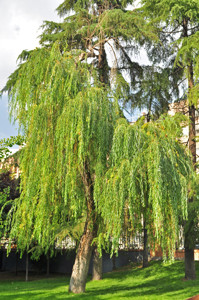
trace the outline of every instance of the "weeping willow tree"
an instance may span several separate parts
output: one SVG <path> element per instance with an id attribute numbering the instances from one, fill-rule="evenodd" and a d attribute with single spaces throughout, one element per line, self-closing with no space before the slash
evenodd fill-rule
<path id="1" fill-rule="evenodd" d="M 153 214 L 150 222 L 154 227 L 154 231 L 157 237 L 162 236 L 161 232 L 157 235 L 160 224 L 166 215 L 161 204 L 165 204 L 162 191 L 158 179 L 159 174 L 157 168 L 146 174 L 140 163 L 147 161 L 133 159 L 133 153 L 142 152 L 144 157 L 149 151 L 149 143 L 153 133 L 157 138 L 151 149 L 158 160 L 156 166 L 167 167 L 159 164 L 164 160 L 163 149 L 161 159 L 158 158 L 158 138 L 162 145 L 164 140 L 160 133 L 165 132 L 158 127 L 147 131 L 138 126 L 134 132 L 137 139 L 131 140 L 129 156 L 128 161 L 137 164 L 137 170 L 144 171 L 137 178 L 130 176 L 127 182 L 131 182 L 132 186 L 127 186 L 121 180 L 121 187 L 117 186 L 121 192 L 116 197 L 116 187 L 104 184 L 113 182 L 114 172 L 122 175 L 123 170 L 119 163 L 120 159 L 114 158 L 113 152 L 121 157 L 125 151 L 125 146 L 120 155 L 121 145 L 117 144 L 117 129 L 113 140 L 114 128 L 120 112 L 117 102 L 113 100 L 116 93 L 116 99 L 121 99 L 122 95 L 128 91 L 128 86 L 123 80 L 115 81 L 113 91 L 101 76 L 106 75 L 106 70 L 95 63 L 88 65 L 84 59 L 90 56 L 86 46 L 90 48 L 94 58 L 101 62 L 105 63 L 105 40 L 109 39 L 108 34 L 110 29 L 112 39 L 117 33 L 119 41 L 122 34 L 126 33 L 126 39 L 133 35 L 132 31 L 127 31 L 126 17 L 131 20 L 135 13 L 125 12 L 122 5 L 126 5 L 129 1 L 106 1 L 106 6 L 100 1 L 65 1 L 59 8 L 60 14 L 74 10 L 76 14 L 67 18 L 64 24 L 46 23 L 44 35 L 41 37 L 42 47 L 29 52 L 25 51 L 20 55 L 21 63 L 18 69 L 12 74 L 5 88 L 9 93 L 11 112 L 18 121 L 20 126 L 26 137 L 26 145 L 22 150 L 20 167 L 22 171 L 21 186 L 21 194 L 13 207 L 13 217 L 8 221 L 6 230 L 10 228 L 10 239 L 15 238 L 20 251 L 27 251 L 36 245 L 46 252 L 50 249 L 62 228 L 70 229 L 72 225 L 76 226 L 81 219 L 84 223 L 84 229 L 79 244 L 75 262 L 72 273 L 69 290 L 78 293 L 84 291 L 93 244 L 98 243 L 99 247 L 110 235 L 113 240 L 113 248 L 119 235 L 119 229 L 114 229 L 117 224 L 113 225 L 113 220 L 118 220 L 118 226 L 122 225 L 118 218 L 117 210 L 109 211 L 111 202 L 123 213 L 129 209 L 128 204 L 120 207 L 121 201 L 125 202 L 134 185 L 135 190 L 130 199 L 137 199 L 135 211 L 130 214 L 132 220 L 136 220 L 136 214 L 139 224 L 141 210 L 150 216 L 145 208 L 144 201 L 149 198 Z M 182 210 L 182 215 L 185 215 L 184 200 L 181 191 L 186 191 L 186 180 L 183 176 L 188 174 L 188 164 L 183 161 L 186 157 L 181 148 L 178 149 L 175 140 L 165 138 L 166 145 L 176 148 L 176 157 L 174 151 L 170 156 L 165 153 L 165 161 L 172 167 L 167 176 L 176 176 L 176 181 L 180 179 L 179 185 L 176 184 L 180 196 L 179 201 L 171 197 L 170 218 L 172 223 L 166 222 L 172 227 L 176 220 L 176 209 Z M 115 20 L 120 20 L 124 27 L 115 29 L 113 25 Z M 170 162 L 178 157 L 180 168 L 173 169 L 174 165 Z M 131 27 L 138 40 L 142 36 L 136 32 L 137 26 Z M 151 199 L 156 190 L 159 196 L 153 203 Z M 88 10 L 92 8 L 96 12 L 91 15 Z M 112 231 L 107 223 L 109 215 Z M 150 189 L 153 179 L 157 184 Z M 152 197 L 143 196 L 143 193 L 148 195 L 148 189 Z M 159 209 L 157 217 L 154 203 Z M 177 178 L 177 170 L 182 173 Z M 109 15 L 106 9 L 111 8 Z M 113 141 L 114 147 L 110 156 Z M 89 41 L 85 42 L 89 33 Z M 123 128 L 131 128 L 126 124 Z M 85 19 L 89 26 L 84 25 Z M 184 173 L 181 167 L 184 163 Z M 172 206 L 176 200 L 177 206 Z M 114 11 L 115 6 L 120 10 Z M 80 3 L 84 5 L 82 10 Z M 128 188 L 122 190 L 122 186 Z M 95 35 L 97 31 L 97 40 Z M 172 191 L 168 189 L 173 196 Z"/>
<path id="2" fill-rule="evenodd" d="M 104 179 L 96 182 L 95 199 L 99 199 L 98 204 L 98 208 L 103 218 L 106 230 L 100 235 L 99 244 L 102 244 L 111 240 L 112 252 L 117 251 L 119 245 L 119 241 L 126 218 L 129 220 L 129 230 L 137 231 L 144 215 L 144 219 L 147 220 L 147 228 L 151 243 L 157 243 L 162 246 L 164 258 L 168 257 L 172 260 L 178 238 L 179 220 L 187 217 L 188 182 L 193 173 L 190 156 L 178 142 L 174 134 L 181 131 L 179 123 L 176 118 L 167 117 L 157 122 L 151 122 L 143 125 L 139 123 L 132 126 L 128 124 L 125 120 L 119 120 L 113 136 L 113 143 L 110 158 L 110 167 L 106 174 Z"/>
<path id="3" fill-rule="evenodd" d="M 170 132 L 166 121 L 162 122 L 131 126 L 122 119 L 114 132 L 120 112 L 117 102 L 109 89 L 104 87 L 98 79 L 98 75 L 90 65 L 79 63 L 79 52 L 73 55 L 66 49 L 60 49 L 60 45 L 58 41 L 50 48 L 36 49 L 29 53 L 26 62 L 21 64 L 17 70 L 11 75 L 6 87 L 9 92 L 10 106 L 26 137 L 26 144 L 22 151 L 20 168 L 22 172 L 21 179 L 21 195 L 12 208 L 13 213 L 12 218 L 8 220 L 6 229 L 10 230 L 10 238 L 15 239 L 19 248 L 23 253 L 38 244 L 41 250 L 47 253 L 61 229 L 77 225 L 80 219 L 84 221 L 84 229 L 79 244 L 70 282 L 69 290 L 76 293 L 85 291 L 85 287 L 89 264 L 94 243 L 102 248 L 110 238 L 113 249 L 117 249 L 119 239 L 123 226 L 123 217 L 127 216 L 135 230 L 143 214 L 149 219 L 148 228 L 154 238 L 159 241 L 163 248 L 171 254 L 177 234 L 178 215 L 186 217 L 187 186 L 190 169 L 190 161 L 189 157 Z M 172 126 L 177 123 L 167 122 Z"/>
<path id="4" fill-rule="evenodd" d="M 41 50 L 37 49 L 33 51 L 23 51 L 19 58 L 24 62 L 19 68 L 11 77 L 5 89 L 10 93 L 10 98 L 14 99 L 11 103 L 11 112 L 15 115 L 24 131 L 28 133 L 33 130 L 32 111 L 29 115 L 27 112 L 33 105 L 30 99 L 34 99 L 35 108 L 37 111 L 37 104 L 36 99 L 43 95 L 48 103 L 48 97 L 61 97 L 68 91 L 68 98 L 74 97 L 71 93 L 70 88 L 66 88 L 67 82 L 64 77 L 60 78 L 57 73 L 57 69 L 55 57 L 61 55 L 66 59 L 65 47 L 66 41 L 71 52 L 75 59 L 74 64 L 78 66 L 80 61 L 84 63 L 88 58 L 92 58 L 92 65 L 96 68 L 95 80 L 98 80 L 98 87 L 105 88 L 107 83 L 110 87 L 111 76 L 108 61 L 108 56 L 110 52 L 117 66 L 119 58 L 131 64 L 131 70 L 133 74 L 137 64 L 134 64 L 125 50 L 133 44 L 143 43 L 143 39 L 148 39 L 154 37 L 154 33 L 148 28 L 144 19 L 134 11 L 132 12 L 125 9 L 128 4 L 132 4 L 132 1 L 64 1 L 57 9 L 59 15 L 66 18 L 60 23 L 50 22 L 46 21 L 43 26 L 43 32 L 40 38 L 40 42 L 42 46 Z M 122 67 L 118 73 L 113 70 L 115 96 L 121 100 L 128 94 L 129 88 L 121 74 Z M 75 92 L 86 88 L 82 83 L 82 79 L 78 81 L 78 86 L 75 78 L 71 83 Z M 46 77 L 52 76 L 53 86 L 46 89 Z M 50 112 L 54 115 L 63 108 L 59 105 Z M 56 54 L 54 47 L 54 41 L 60 46 Z M 48 126 L 52 126 L 49 116 L 45 121 Z M 54 236 L 55 232 L 47 232 L 51 238 Z M 35 156 L 42 155 L 43 150 L 38 148 L 39 153 Z M 62 62 L 62 68 L 68 68 L 67 64 Z M 32 60 L 32 66 L 27 70 L 27 67 Z M 51 62 L 50 67 L 48 53 L 51 53 L 50 58 Z M 61 82 L 65 90 L 60 89 Z M 86 162 L 86 166 L 89 168 L 90 163 Z M 41 110 L 39 114 L 43 115 L 44 111 Z M 122 47 L 121 39 L 125 43 Z M 116 58 L 118 50 L 120 55 Z M 46 155 L 51 155 L 45 150 Z M 35 183 L 35 189 L 37 189 L 37 183 Z M 56 184 L 57 189 L 53 193 L 59 190 Z M 105 50 L 107 46 L 110 50 Z M 71 69 L 71 73 L 76 73 Z M 126 43 L 129 39 L 130 43 Z M 45 139 L 42 143 L 46 143 Z M 50 171 L 46 173 L 50 175 Z M 43 70 L 40 65 L 44 67 Z M 31 68 L 34 70 L 33 74 Z M 107 143 L 111 146 L 110 142 Z"/>
<path id="5" fill-rule="evenodd" d="M 134 1 L 117 1 L 113 0 L 99 1 L 92 0 L 86 1 L 79 0 L 75 1 L 71 1 L 65 0 L 57 9 L 58 15 L 62 17 L 62 21 L 58 23 L 49 21 L 45 21 L 42 27 L 43 31 L 40 37 L 40 44 L 44 47 L 51 48 L 55 40 L 59 43 L 61 51 L 64 52 L 64 46 L 66 41 L 71 52 L 77 54 L 77 49 L 79 54 L 77 60 L 84 62 L 89 60 L 96 69 L 98 79 L 102 85 L 108 84 L 111 88 L 115 90 L 115 94 L 122 105 L 126 107 L 132 107 L 147 108 L 150 114 L 159 114 L 167 109 L 170 95 L 167 91 L 168 83 L 168 79 L 172 76 L 171 72 L 161 72 L 160 68 L 144 67 L 137 63 L 134 56 L 140 51 L 139 46 L 150 44 L 151 40 L 157 40 L 156 33 L 152 24 L 149 23 L 139 10 L 130 8 Z M 27 59 L 29 53 L 23 52 L 23 58 Z"/>
<path id="6" fill-rule="evenodd" d="M 15 203 L 13 217 L 10 225 L 10 238 L 16 238 L 18 248 L 22 251 L 28 251 L 32 246 L 39 245 L 46 254 L 53 244 L 58 232 L 65 226 L 77 223 L 79 219 L 85 219 L 84 230 L 79 244 L 70 284 L 70 290 L 77 293 L 84 291 L 92 249 L 92 240 L 98 236 L 98 217 L 95 207 L 93 194 L 96 178 L 103 175 L 107 168 L 107 158 L 111 148 L 114 124 L 119 115 L 119 108 L 111 96 L 111 92 L 104 88 L 98 83 L 96 74 L 91 66 L 78 62 L 78 54 L 72 56 L 65 47 L 64 52 L 60 51 L 60 43 L 56 43 L 50 48 L 36 49 L 29 53 L 26 62 L 21 64 L 17 70 L 11 75 L 6 87 L 9 92 L 10 106 L 26 137 L 26 144 L 22 151 L 20 166 L 21 172 L 21 196 Z"/>
<path id="7" fill-rule="evenodd" d="M 136 52 L 138 44 L 143 44 L 145 40 L 154 39 L 155 35 L 150 25 L 146 23 L 142 15 L 137 13 L 136 10 L 131 11 L 126 8 L 128 5 L 133 3 L 133 1 L 83 1 L 79 0 L 75 1 L 71 1 L 65 0 L 57 9 L 58 15 L 65 18 L 59 23 L 47 21 L 42 25 L 43 32 L 40 38 L 40 43 L 43 49 L 51 49 L 56 41 L 59 45 L 62 55 L 65 51 L 65 44 L 67 41 L 68 47 L 71 51 L 72 55 L 76 56 L 76 63 L 79 61 L 84 62 L 91 58 L 92 64 L 96 69 L 96 77 L 103 87 L 107 84 L 111 87 L 111 81 L 114 82 L 112 86 L 116 92 L 117 98 L 122 101 L 129 96 L 130 90 L 129 86 L 122 75 L 122 72 L 129 68 L 132 79 L 132 85 L 135 81 L 135 77 L 137 78 L 141 76 L 139 64 L 133 62 L 130 57 L 132 52 Z M 32 82 L 28 84 L 34 85 L 38 83 L 41 87 L 40 80 L 42 74 L 38 74 L 31 78 Z M 32 51 L 29 52 L 25 51 L 19 57 L 24 61 L 28 60 L 29 56 L 33 55 Z M 15 81 L 20 73 L 18 69 L 12 77 L 11 81 Z M 13 114 L 16 113 L 15 108 L 12 107 Z M 25 128 L 30 125 L 24 123 Z M 115 62 L 111 64 L 111 59 Z M 24 98 L 24 101 L 30 101 Z M 6 89 L 10 89 L 8 85 Z"/>

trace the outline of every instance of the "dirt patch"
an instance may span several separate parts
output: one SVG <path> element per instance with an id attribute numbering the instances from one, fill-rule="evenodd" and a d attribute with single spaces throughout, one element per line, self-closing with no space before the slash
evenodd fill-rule
<path id="1" fill-rule="evenodd" d="M 192 297 L 187 299 L 188 300 L 199 300 L 199 295 L 196 295 Z"/>

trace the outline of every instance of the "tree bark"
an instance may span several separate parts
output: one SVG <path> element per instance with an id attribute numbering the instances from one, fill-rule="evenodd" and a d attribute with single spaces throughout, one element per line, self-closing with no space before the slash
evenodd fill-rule
<path id="1" fill-rule="evenodd" d="M 194 84 L 193 63 L 191 59 L 188 62 L 187 66 L 188 76 L 188 89 L 189 87 L 188 96 L 189 118 L 190 119 L 189 128 L 189 149 L 192 155 L 192 160 L 195 171 L 196 169 L 196 150 L 195 129 L 195 107 L 190 98 L 190 93 L 194 86 Z M 190 232 L 189 231 L 185 232 L 185 278 L 188 279 L 195 279 L 196 277 L 195 269 L 194 252 L 194 243 L 190 243 L 192 244 L 192 246 L 190 245 L 189 240 L 189 235 L 190 233 L 192 229 L 190 227 Z M 184 37 L 188 37 L 188 19 L 184 17 L 183 24 L 183 35 Z M 191 200 L 193 199 L 188 199 L 188 204 L 193 201 Z M 192 216 L 188 216 L 189 219 Z"/>
<path id="2" fill-rule="evenodd" d="M 143 253 L 143 268 L 148 267 L 148 235 L 146 227 L 146 224 L 144 220 L 144 238 Z"/>
<path id="3" fill-rule="evenodd" d="M 196 278 L 195 266 L 194 255 L 194 246 L 191 247 L 188 243 L 187 240 L 189 240 L 188 235 L 190 234 L 189 231 L 185 234 L 185 278 L 190 280 Z M 189 117 L 190 121 L 189 126 L 189 149 L 192 155 L 192 160 L 194 167 L 195 171 L 196 169 L 196 151 L 195 130 L 195 106 L 191 103 L 189 103 Z M 188 67 L 188 74 L 189 78 L 188 82 L 190 91 L 193 87 L 194 85 L 193 76 L 193 67 L 191 61 Z M 192 199 L 188 199 L 189 203 L 192 202 Z M 189 215 L 189 218 L 193 217 Z M 194 244 L 193 242 L 192 245 Z"/>
<path id="4" fill-rule="evenodd" d="M 192 161 L 195 169 L 196 169 L 195 164 L 196 166 L 196 149 L 195 132 L 195 107 L 196 106 L 193 105 L 189 106 L 189 117 L 190 121 L 189 128 L 189 148 L 192 155 Z"/>
<path id="5" fill-rule="evenodd" d="M 194 249 L 191 248 L 191 250 L 189 247 L 185 247 L 185 279 L 190 280 L 192 280 L 196 279 L 195 265 L 194 256 Z"/>
<path id="6" fill-rule="evenodd" d="M 185 233 L 185 278 L 188 279 L 195 279 L 196 277 L 195 269 L 194 252 L 194 246 L 191 247 L 188 243 L 189 237 L 188 237 L 191 231 L 191 228 L 189 233 L 189 231 Z M 194 105 L 190 105 L 189 108 L 190 123 L 189 128 L 189 148 L 191 152 L 192 156 L 192 159 L 194 167 L 195 167 L 196 161 L 196 151 L 195 132 L 195 109 Z M 192 202 L 192 198 L 188 200 L 189 203 Z M 193 217 L 189 215 L 188 218 L 189 218 Z M 194 243 L 191 244 L 194 245 Z"/>
<path id="7" fill-rule="evenodd" d="M 108 83 L 108 66 L 106 58 L 105 45 L 105 38 L 104 33 L 102 30 L 99 34 L 99 48 L 98 65 L 99 75 L 99 79 L 101 83 L 106 84 Z M 99 3 L 98 4 L 98 10 L 99 16 L 103 14 L 105 8 Z"/>
<path id="8" fill-rule="evenodd" d="M 85 292 L 86 281 L 88 273 L 89 266 L 92 252 L 92 248 L 93 234 L 92 230 L 89 225 L 91 224 L 87 223 L 85 227 L 85 231 L 80 241 L 77 253 L 73 267 L 71 278 L 70 280 L 69 291 L 70 292 L 76 293 L 76 294 Z"/>
<path id="9" fill-rule="evenodd" d="M 192 280 L 196 279 L 195 265 L 194 256 L 194 243 L 195 241 L 193 240 L 194 232 L 194 219 L 196 218 L 196 214 L 195 211 L 191 213 L 191 218 L 190 216 L 188 217 L 192 219 L 190 220 L 192 221 L 187 220 L 184 227 L 185 229 L 185 279 L 188 280 Z"/>
<path id="10" fill-rule="evenodd" d="M 102 255 L 101 258 L 97 249 L 97 247 L 95 247 L 93 253 L 93 263 L 92 276 L 92 280 L 101 280 L 102 278 Z"/>
<path id="11" fill-rule="evenodd" d="M 73 267 L 69 288 L 69 292 L 72 292 L 77 294 L 85 292 L 86 281 L 88 273 L 90 261 L 92 253 L 93 248 L 92 244 L 93 240 L 96 236 L 97 230 L 95 207 L 93 196 L 93 184 L 90 172 L 89 164 L 89 160 L 87 159 L 84 164 L 84 169 L 81 175 L 83 184 L 84 184 L 85 193 L 87 208 L 87 217 L 85 225 L 84 232 L 82 236 L 79 244 L 77 253 Z"/>
<path id="12" fill-rule="evenodd" d="M 101 38 L 102 42 L 100 43 L 99 50 L 98 66 L 99 72 L 99 78 L 100 82 L 105 84 L 108 83 L 108 68 L 106 58 L 106 54 L 104 46 L 103 37 L 103 35 Z"/>

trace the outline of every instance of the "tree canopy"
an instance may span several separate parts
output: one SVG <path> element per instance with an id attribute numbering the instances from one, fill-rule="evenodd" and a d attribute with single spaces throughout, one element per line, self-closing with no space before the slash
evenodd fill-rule
<path id="1" fill-rule="evenodd" d="M 12 218 L 10 224 L 10 239 L 15 238 L 19 249 L 27 252 L 34 244 L 41 246 L 42 251 L 47 252 L 54 243 L 55 239 L 62 228 L 76 224 L 80 218 L 84 223 L 84 229 L 79 245 L 70 283 L 70 291 L 77 293 L 84 291 L 92 251 L 94 242 L 98 244 L 99 249 L 111 240 L 113 246 L 112 251 L 116 250 L 124 221 L 124 217 L 128 218 L 132 230 L 136 231 L 140 225 L 142 216 L 149 219 L 148 226 L 151 238 L 157 239 L 165 251 L 172 255 L 177 235 L 179 217 L 187 218 L 187 208 L 188 180 L 192 173 L 191 160 L 184 148 L 179 145 L 173 133 L 173 128 L 179 131 L 180 124 L 176 118 L 164 118 L 157 122 L 152 122 L 143 125 L 142 121 L 132 126 L 121 118 L 120 100 L 126 102 L 132 93 L 133 82 L 137 78 L 139 71 L 143 79 L 143 71 L 139 65 L 131 61 L 128 49 L 134 49 L 151 38 L 155 38 L 154 32 L 150 33 L 151 26 L 139 10 L 128 11 L 124 7 L 133 1 L 65 1 L 58 7 L 58 14 L 67 16 L 62 23 L 45 22 L 41 39 L 41 48 L 22 52 L 18 69 L 10 77 L 5 88 L 9 93 L 11 111 L 26 136 L 26 144 L 21 152 L 20 168 L 22 172 L 20 198 L 14 202 Z M 123 63 L 113 74 L 114 79 L 111 83 L 106 47 L 107 43 L 115 56 L 116 50 L 120 50 L 119 59 Z M 125 69 L 124 61 L 130 66 L 132 85 L 128 85 L 120 70 Z M 140 97 L 147 94 L 148 83 L 142 82 L 145 88 Z M 159 94 L 154 86 L 151 98 Z M 157 69 L 152 74 L 159 79 Z M 89 63 L 88 57 L 94 58 L 93 63 Z"/>
<path id="2" fill-rule="evenodd" d="M 189 103 L 197 105 L 198 93 L 197 95 L 198 86 L 197 88 L 198 76 L 198 39 L 199 25 L 198 26 L 199 13 L 198 12 L 199 6 L 198 2 L 193 0 L 186 1 L 175 1 L 156 0 L 152 1 L 144 0 L 140 2 L 143 4 L 143 9 L 147 18 L 148 18 L 158 26 L 160 33 L 165 39 L 170 39 L 170 46 L 173 50 L 175 61 L 175 65 L 179 66 L 184 71 L 185 79 L 191 79 L 191 75 L 189 69 L 191 67 L 193 68 L 192 73 L 193 78 L 194 76 L 194 83 L 192 87 L 189 86 L 189 91 L 187 94 L 189 98 Z"/>
<path id="3" fill-rule="evenodd" d="M 35 239 L 47 251 L 60 225 L 80 218 L 86 207 L 84 185 L 82 181 L 86 166 L 89 171 L 94 185 L 95 176 L 101 176 L 106 169 L 107 156 L 110 151 L 114 124 L 119 115 L 119 108 L 105 89 L 101 88 L 95 80 L 95 72 L 89 67 L 76 62 L 75 57 L 66 51 L 62 56 L 58 42 L 50 49 L 37 49 L 32 52 L 26 63 L 20 66 L 18 79 L 10 92 L 11 101 L 20 125 L 25 129 L 27 140 L 26 145 L 22 151 L 20 166 L 22 173 L 22 179 L 21 186 L 22 192 L 12 224 L 11 235 L 17 236 L 18 246 L 25 250 Z"/>
<path id="4" fill-rule="evenodd" d="M 151 113 L 158 115 L 168 109 L 168 102 L 167 79 L 168 76 L 172 77 L 172 71 L 168 68 L 167 72 L 162 72 L 161 68 L 148 66 L 144 66 L 143 63 L 138 63 L 135 57 L 140 51 L 141 46 L 148 48 L 152 41 L 157 42 L 158 39 L 156 29 L 152 23 L 146 21 L 146 19 L 140 11 L 136 9 L 129 9 L 127 5 L 132 5 L 134 1 L 77 1 L 73 3 L 65 0 L 57 9 L 58 14 L 65 19 L 60 23 L 46 21 L 43 25 L 43 32 L 40 37 L 41 45 L 50 46 L 55 40 L 59 40 L 61 44 L 67 42 L 72 52 L 77 48 L 80 52 L 79 59 L 84 60 L 89 58 L 92 63 L 98 70 L 99 80 L 110 85 L 117 90 L 117 96 L 120 101 L 120 105 L 126 108 L 133 107 L 134 110 L 137 107 L 146 107 Z M 154 86 L 159 85 L 155 91 Z M 157 82 L 161 80 L 161 85 Z M 176 77 L 173 76 L 175 82 Z"/>

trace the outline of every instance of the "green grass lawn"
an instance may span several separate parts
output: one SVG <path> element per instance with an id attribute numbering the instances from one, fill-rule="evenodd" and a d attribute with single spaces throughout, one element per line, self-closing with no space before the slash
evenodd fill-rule
<path id="1" fill-rule="evenodd" d="M 77 295 L 68 293 L 68 289 L 69 279 L 62 276 L 46 279 L 34 280 L 27 282 L 20 280 L 11 280 L 13 281 L 3 280 L 0 281 L 0 300 L 22 300 L 26 299 L 30 300 L 39 299 L 66 299 L 99 300 L 104 299 L 108 300 L 131 299 L 137 299 L 141 300 L 148 299 L 178 299 L 182 300 L 194 295 L 199 294 L 199 264 L 196 262 L 197 278 L 195 281 L 183 281 L 184 271 L 184 263 L 178 261 L 171 265 L 164 266 L 161 262 L 152 262 L 148 268 L 144 269 L 137 267 L 126 268 L 122 270 L 106 274 L 104 274 L 104 279 L 97 282 L 88 281 L 86 291 L 86 293 Z"/>

